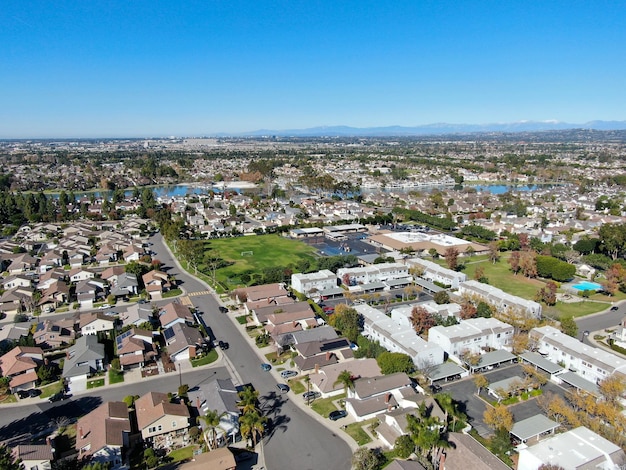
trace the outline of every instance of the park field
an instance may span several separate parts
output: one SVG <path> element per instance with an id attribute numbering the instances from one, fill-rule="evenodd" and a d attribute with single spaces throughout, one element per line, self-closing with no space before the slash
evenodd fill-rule
<path id="1" fill-rule="evenodd" d="M 247 236 L 210 240 L 205 243 L 205 249 L 214 252 L 221 258 L 235 264 L 216 270 L 216 280 L 229 290 L 242 284 L 240 276 L 245 273 L 249 274 L 261 272 L 264 268 L 294 266 L 299 260 L 306 259 L 313 261 L 316 257 L 316 250 L 303 242 L 282 237 L 275 234 Z M 203 270 L 208 273 L 209 269 Z"/>

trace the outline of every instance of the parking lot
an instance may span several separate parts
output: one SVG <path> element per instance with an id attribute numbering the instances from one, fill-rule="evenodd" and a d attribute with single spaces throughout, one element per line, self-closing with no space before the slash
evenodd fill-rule
<path id="1" fill-rule="evenodd" d="M 460 404 L 460 408 L 470 419 L 470 423 L 482 437 L 489 436 L 493 431 L 483 422 L 483 414 L 489 405 L 482 399 L 476 396 L 476 387 L 473 380 L 475 376 L 470 376 L 459 381 L 447 382 L 438 382 L 442 387 L 442 392 L 447 392 Z M 514 423 L 543 412 L 538 405 L 536 397 L 508 407 L 514 418 Z M 522 365 L 514 364 L 494 369 L 483 374 L 491 384 L 507 378 L 517 376 L 523 377 Z M 554 393 L 564 397 L 565 389 L 549 381 L 542 388 L 544 393 Z M 487 391 L 482 391 L 481 396 L 487 397 Z"/>

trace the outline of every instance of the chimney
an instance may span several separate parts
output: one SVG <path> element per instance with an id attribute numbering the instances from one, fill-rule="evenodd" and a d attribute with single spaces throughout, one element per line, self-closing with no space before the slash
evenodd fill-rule
<path id="1" fill-rule="evenodd" d="M 80 439 L 84 439 L 84 435 L 82 426 L 80 427 L 79 428 L 79 433 Z"/>
<path id="2" fill-rule="evenodd" d="M 197 396 L 196 406 L 199 411 L 200 409 L 201 404 L 200 402 L 200 398 L 201 397 Z"/>
<path id="3" fill-rule="evenodd" d="M 390 401 L 392 395 L 390 394 L 392 393 L 388 393 L 385 398 L 385 402 L 387 405 Z"/>
<path id="4" fill-rule="evenodd" d="M 331 353 L 332 352 L 328 351 L 326 353 L 326 361 L 329 361 L 331 357 Z"/>
<path id="5" fill-rule="evenodd" d="M 316 363 L 315 366 L 315 373 L 318 374 L 319 374 L 319 366 L 320 368 L 319 364 Z"/>

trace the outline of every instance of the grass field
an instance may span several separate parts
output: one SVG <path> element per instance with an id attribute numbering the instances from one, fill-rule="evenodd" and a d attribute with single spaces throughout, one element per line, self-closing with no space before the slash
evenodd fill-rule
<path id="1" fill-rule="evenodd" d="M 247 236 L 233 238 L 205 241 L 205 249 L 215 252 L 220 258 L 234 263 L 233 265 L 216 270 L 216 279 L 230 289 L 242 284 L 240 276 L 245 273 L 250 274 L 259 272 L 265 268 L 271 267 L 292 265 L 301 259 L 314 259 L 316 250 L 302 242 L 285 238 L 274 234 L 269 235 Z M 210 269 L 205 266 L 202 270 L 209 273 Z"/>

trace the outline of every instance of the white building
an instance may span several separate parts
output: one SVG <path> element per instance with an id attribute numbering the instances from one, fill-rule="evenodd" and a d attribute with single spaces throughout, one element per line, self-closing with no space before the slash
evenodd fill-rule
<path id="1" fill-rule="evenodd" d="M 431 261 L 419 258 L 413 258 L 406 261 L 410 268 L 415 266 L 421 268 L 423 272 L 420 277 L 431 282 L 438 282 L 445 285 L 448 285 L 455 289 L 459 288 L 459 284 L 466 281 L 467 277 L 465 273 L 455 271 L 441 266 Z"/>
<path id="2" fill-rule="evenodd" d="M 317 272 L 304 274 L 305 273 L 294 273 L 291 277 L 291 284 L 293 289 L 302 294 L 307 294 L 337 287 L 337 276 L 331 270 L 322 270 Z"/>
<path id="3" fill-rule="evenodd" d="M 510 308 L 517 309 L 535 318 L 540 318 L 542 309 L 539 303 L 509 294 L 495 287 L 474 280 L 470 280 L 460 284 L 458 290 L 459 296 L 477 297 L 494 306 L 501 310 L 505 310 Z"/>
<path id="4" fill-rule="evenodd" d="M 537 346 L 538 352 L 554 363 L 564 364 L 564 367 L 590 382 L 596 383 L 613 374 L 619 374 L 626 379 L 626 360 L 619 357 L 607 351 L 584 344 L 577 339 L 569 336 L 550 326 L 532 328 L 529 334 L 530 338 Z"/>
<path id="5" fill-rule="evenodd" d="M 409 355 L 412 359 L 417 368 L 423 368 L 434 365 L 438 365 L 444 362 L 444 352 L 441 347 L 433 343 L 426 341 L 416 334 L 411 326 L 404 325 L 397 323 L 380 311 L 366 304 L 361 304 L 354 307 L 364 318 L 364 327 L 363 334 L 372 340 L 377 341 L 388 350 L 392 352 L 399 352 Z"/>
<path id="6" fill-rule="evenodd" d="M 455 303 L 443 304 L 436 304 L 433 300 L 424 302 L 400 306 L 392 309 L 391 314 L 391 319 L 397 323 L 402 325 L 411 326 L 410 319 L 413 308 L 417 307 L 421 307 L 433 315 L 445 318 L 449 316 L 454 316 L 459 318 L 460 314 L 461 306 Z"/>
<path id="7" fill-rule="evenodd" d="M 450 355 L 458 358 L 465 353 L 480 353 L 485 348 L 502 349 L 511 350 L 510 343 L 514 333 L 514 328 L 510 325 L 494 318 L 471 318 L 473 319 L 461 320 L 459 324 L 446 327 L 440 326 L 436 326 L 429 329 L 428 336 L 429 342 L 439 345 L 444 351 Z"/>
<path id="8" fill-rule="evenodd" d="M 556 435 L 519 451 L 518 470 L 536 470 L 542 465 L 554 465 L 567 470 L 599 469 L 606 470 L 617 470 L 621 469 L 626 458 L 623 449 L 585 427 L 578 427 L 567 432 Z"/>
<path id="9" fill-rule="evenodd" d="M 409 277 L 408 266 L 401 263 L 381 263 L 368 266 L 351 268 L 342 268 L 337 271 L 337 278 L 343 281 L 345 275 L 348 275 L 352 285 L 361 284 L 368 284 L 376 282 L 383 282 L 387 280 L 405 278 Z"/>

